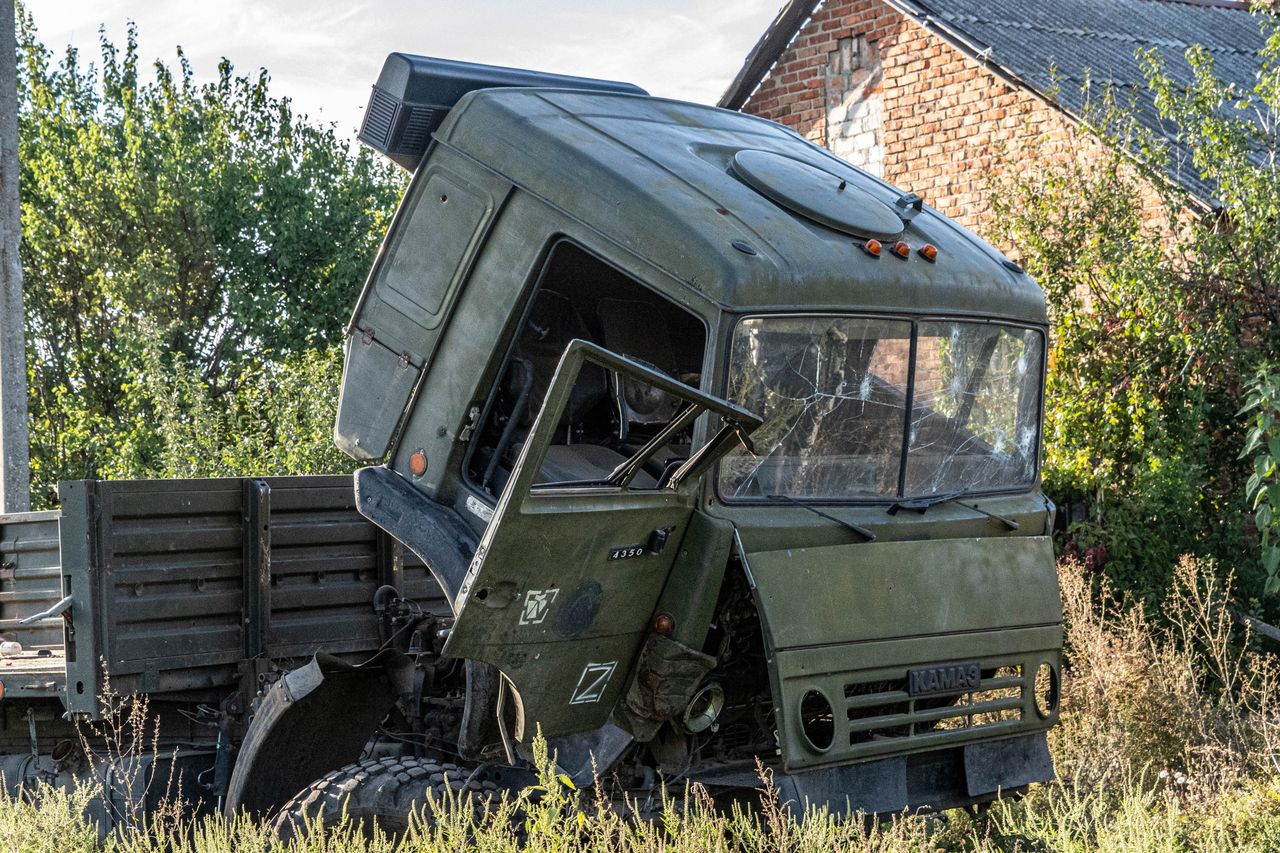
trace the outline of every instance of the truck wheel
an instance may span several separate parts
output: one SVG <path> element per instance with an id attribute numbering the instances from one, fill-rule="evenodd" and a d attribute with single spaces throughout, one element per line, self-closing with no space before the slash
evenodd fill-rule
<path id="1" fill-rule="evenodd" d="M 318 824 L 326 829 L 339 825 L 345 813 L 348 820 L 359 826 L 366 837 L 372 837 L 374 826 L 394 838 L 405 834 L 411 812 L 426 806 L 432 798 L 437 804 L 445 803 L 448 790 L 456 791 L 460 808 L 469 805 L 478 816 L 489 802 L 496 802 L 499 788 L 486 770 L 412 757 L 387 757 L 356 762 L 331 772 L 301 792 L 283 806 L 275 821 L 274 828 L 278 837 L 285 841 L 302 834 L 308 824 Z"/>

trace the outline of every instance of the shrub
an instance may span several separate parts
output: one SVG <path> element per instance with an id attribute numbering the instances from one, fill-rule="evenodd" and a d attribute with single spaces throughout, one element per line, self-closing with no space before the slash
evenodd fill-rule
<path id="1" fill-rule="evenodd" d="M 1053 140 L 1034 141 L 1006 157 L 993 182 L 994 240 L 1011 247 L 1045 289 L 1052 329 L 1045 429 L 1045 485 L 1052 498 L 1074 509 L 1063 546 L 1085 555 L 1106 572 L 1116 591 L 1147 603 L 1149 615 L 1160 612 L 1159 592 L 1167 588 L 1168 570 L 1181 553 L 1214 558 L 1217 565 L 1234 570 L 1242 593 L 1278 610 L 1280 551 L 1261 550 L 1244 502 L 1250 468 L 1238 460 L 1248 424 L 1240 418 L 1248 378 L 1280 363 L 1280 317 L 1276 297 L 1279 274 L 1280 144 L 1273 130 L 1280 111 L 1280 29 L 1271 4 L 1258 4 L 1257 17 L 1266 41 L 1252 61 L 1257 84 L 1241 89 L 1217 77 L 1212 53 L 1195 46 L 1185 52 L 1185 67 L 1171 70 L 1157 52 L 1138 55 L 1159 117 L 1190 158 L 1176 164 L 1214 188 L 1213 210 L 1169 183 L 1171 157 L 1166 142 L 1143 131 L 1113 92 L 1086 89 L 1088 120 L 1064 153 Z M 1271 519 L 1270 497 L 1253 507 Z"/>

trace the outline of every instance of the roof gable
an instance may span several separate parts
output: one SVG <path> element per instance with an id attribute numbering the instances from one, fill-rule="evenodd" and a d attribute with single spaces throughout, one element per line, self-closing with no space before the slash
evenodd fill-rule
<path id="1" fill-rule="evenodd" d="M 1165 58 L 1169 74 L 1179 83 L 1190 82 L 1191 72 L 1182 56 L 1191 45 L 1200 44 L 1214 57 L 1216 74 L 1247 92 L 1255 83 L 1256 55 L 1264 42 L 1259 19 L 1242 5 L 1214 0 L 995 0 L 881 0 L 1012 83 L 1047 96 L 1056 107 L 1076 117 L 1087 109 L 1082 87 L 1087 79 L 1114 84 L 1122 97 L 1132 96 L 1138 122 L 1174 144 L 1170 178 L 1202 200 L 1210 201 L 1215 193 L 1189 162 L 1189 152 L 1179 147 L 1157 113 L 1135 53 L 1152 48 Z M 721 102 L 721 106 L 742 106 L 816 8 L 816 0 L 793 0 L 785 5 L 773 27 L 792 21 L 795 28 L 784 38 L 771 29 L 757 45 Z"/>

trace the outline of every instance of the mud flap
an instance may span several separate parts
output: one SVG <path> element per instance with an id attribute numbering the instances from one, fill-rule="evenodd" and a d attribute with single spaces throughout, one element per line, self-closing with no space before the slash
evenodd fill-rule
<path id="1" fill-rule="evenodd" d="M 456 599 L 476 549 L 476 541 L 470 527 L 451 509 L 436 502 L 406 481 L 400 474 L 386 467 L 374 466 L 357 471 L 354 478 L 357 508 L 361 514 L 400 541 L 422 560 L 443 590 L 452 610 L 457 608 Z"/>
<path id="2" fill-rule="evenodd" d="M 1056 776 L 1046 737 L 1041 734 L 996 741 L 975 743 L 964 747 L 964 767 L 968 793 L 975 797 L 1022 787 L 1034 782 L 1051 782 Z"/>
<path id="3" fill-rule="evenodd" d="M 554 760 L 558 772 L 568 777 L 576 788 L 581 789 L 591 787 L 596 783 L 598 774 L 602 776 L 634 741 L 633 736 L 610 720 L 599 729 L 579 734 L 549 739 L 547 743 L 549 756 Z M 516 753 L 532 764 L 537 764 L 531 744 L 519 744 Z"/>
<path id="4" fill-rule="evenodd" d="M 270 813 L 326 773 L 360 758 L 361 751 L 397 698 L 397 675 L 412 667 L 408 657 L 389 649 L 358 666 L 326 654 L 316 655 L 309 663 L 286 674 L 267 690 L 240 747 L 223 810 L 228 817 L 242 811 L 258 817 Z"/>
<path id="5" fill-rule="evenodd" d="M 466 692 L 463 716 L 458 741 L 459 755 L 469 760 L 478 760 L 486 747 L 500 741 L 496 710 L 501 676 L 497 668 L 490 664 L 469 660 L 465 662 Z"/>

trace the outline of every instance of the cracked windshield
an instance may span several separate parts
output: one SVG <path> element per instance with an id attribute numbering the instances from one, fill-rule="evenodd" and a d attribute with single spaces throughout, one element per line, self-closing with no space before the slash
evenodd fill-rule
<path id="1" fill-rule="evenodd" d="M 764 423 L 753 435 L 755 456 L 741 448 L 721 462 L 720 494 L 732 498 L 884 499 L 1029 487 L 1035 477 L 1043 340 L 1038 330 L 967 321 L 930 321 L 913 324 L 906 319 L 827 317 L 747 318 L 737 325 L 732 343 L 728 398 L 762 415 Z M 908 419 L 908 390 L 914 369 L 914 392 Z"/>

